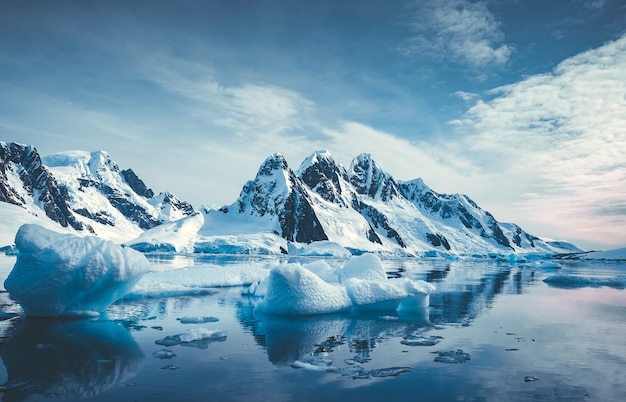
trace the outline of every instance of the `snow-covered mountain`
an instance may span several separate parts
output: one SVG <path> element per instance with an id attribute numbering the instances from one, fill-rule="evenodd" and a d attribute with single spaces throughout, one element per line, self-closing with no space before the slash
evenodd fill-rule
<path id="1" fill-rule="evenodd" d="M 244 185 L 239 197 L 233 204 L 216 209 L 203 209 L 196 214 L 146 231 L 137 239 L 127 243 L 140 250 L 172 250 L 190 252 L 287 252 L 289 243 L 309 243 L 322 240 L 333 241 L 355 252 L 368 251 L 412 255 L 438 253 L 462 255 L 525 252 L 554 253 L 571 251 L 561 244 L 551 244 L 523 231 L 518 225 L 501 223 L 465 195 L 439 194 L 431 189 L 420 179 L 407 182 L 399 182 L 379 167 L 369 154 L 362 154 L 356 157 L 347 170 L 326 151 L 313 152 L 294 173 L 281 154 L 273 154 L 262 163 L 255 178 Z"/>
<path id="2" fill-rule="evenodd" d="M 137 237 L 145 230 L 192 214 L 194 210 L 191 205 L 166 192 L 155 195 L 131 169 L 121 170 L 105 151 L 88 152 L 72 151 L 41 157 L 34 146 L 0 142 L 0 201 L 21 207 L 34 216 L 47 217 L 64 228 L 70 228 L 80 233 L 95 234 L 108 239 L 123 242 Z M 0 205 L 0 214 L 9 208 Z M 16 228 L 5 228 L 14 235 Z"/>

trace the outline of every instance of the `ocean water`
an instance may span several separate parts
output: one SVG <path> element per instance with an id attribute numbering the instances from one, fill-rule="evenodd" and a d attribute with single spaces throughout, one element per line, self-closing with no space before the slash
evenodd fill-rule
<path id="1" fill-rule="evenodd" d="M 254 314 L 254 299 L 242 295 L 242 287 L 217 288 L 214 293 L 196 296 L 121 300 L 110 307 L 106 315 L 97 320 L 37 319 L 4 314 L 0 323 L 0 397 L 5 401 L 58 400 L 115 401 L 564 401 L 626 401 L 626 292 L 621 281 L 606 282 L 612 286 L 586 286 L 584 280 L 576 285 L 553 287 L 542 280 L 555 274 L 588 278 L 619 278 L 626 275 L 625 263 L 585 262 L 561 262 L 562 268 L 543 268 L 533 261 L 515 264 L 485 259 L 450 261 L 442 259 L 386 259 L 384 263 L 388 276 L 427 280 L 438 288 L 430 297 L 430 308 L 400 313 L 393 311 L 370 314 L 339 314 L 304 317 L 280 317 Z M 203 263 L 268 267 L 277 263 L 279 257 L 179 256 L 150 256 L 157 270 Z M 16 258 L 0 254 L 0 279 L 4 280 Z M 0 294 L 0 312 L 20 312 L 5 292 Z M 342 261 L 328 259 L 329 264 L 336 265 Z"/>

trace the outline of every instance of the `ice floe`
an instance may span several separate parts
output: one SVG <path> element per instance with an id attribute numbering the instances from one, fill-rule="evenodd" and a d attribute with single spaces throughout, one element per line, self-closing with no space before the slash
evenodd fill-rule
<path id="1" fill-rule="evenodd" d="M 470 354 L 466 353 L 460 349 L 449 351 L 440 351 L 434 352 L 439 355 L 433 360 L 436 362 L 457 364 L 466 362 L 470 360 Z"/>
<path id="2" fill-rule="evenodd" d="M 93 236 L 81 237 L 69 234 L 60 234 L 34 224 L 26 224 L 19 229 L 16 235 L 15 242 L 18 253 L 15 265 L 5 281 L 4 286 L 14 300 L 20 304 L 27 315 L 53 317 L 65 315 L 96 315 L 104 311 L 110 304 L 128 293 L 142 275 L 149 270 L 150 265 L 144 256 L 136 251 Z"/>
<path id="3" fill-rule="evenodd" d="M 554 275 L 544 279 L 544 282 L 553 287 L 570 289 L 588 287 L 608 287 L 616 289 L 626 289 L 626 275 L 622 275 L 613 277 L 593 277 L 585 276 L 563 275 Z"/>
<path id="4" fill-rule="evenodd" d="M 270 273 L 266 269 L 248 266 L 233 266 L 225 267 L 207 264 L 205 265 L 198 265 L 166 271 L 148 273 L 143 276 L 130 292 L 129 297 L 162 297 L 199 294 L 208 294 L 216 292 L 215 288 L 233 286 L 248 286 L 264 279 Z"/>
<path id="5" fill-rule="evenodd" d="M 154 342 L 157 344 L 168 347 L 178 345 L 195 347 L 201 349 L 206 349 L 210 343 L 217 342 L 222 342 L 227 339 L 227 335 L 225 331 L 221 330 L 215 330 L 201 327 L 192 329 L 180 334 L 167 336 Z"/>

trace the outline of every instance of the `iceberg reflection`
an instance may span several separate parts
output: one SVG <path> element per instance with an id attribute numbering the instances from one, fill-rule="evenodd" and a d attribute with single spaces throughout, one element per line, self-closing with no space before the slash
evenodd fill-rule
<path id="1" fill-rule="evenodd" d="M 388 316 L 380 314 L 342 314 L 299 316 L 290 316 L 254 313 L 253 306 L 242 303 L 238 306 L 238 318 L 244 327 L 250 329 L 257 343 L 266 349 L 269 362 L 287 364 L 335 352 L 341 346 L 349 350 L 354 360 L 359 361 L 372 350 L 380 339 L 396 338 L 401 339 L 430 326 L 427 308 L 404 313 L 391 311 Z"/>
<path id="2" fill-rule="evenodd" d="M 0 355 L 6 368 L 8 378 L 3 387 L 3 401 L 22 401 L 38 395 L 50 398 L 84 398 L 99 395 L 110 388 L 127 380 L 137 373 L 144 355 L 127 329 L 118 324 L 111 322 L 80 320 L 58 320 L 25 318 L 17 327 L 11 337 L 0 349 Z"/>

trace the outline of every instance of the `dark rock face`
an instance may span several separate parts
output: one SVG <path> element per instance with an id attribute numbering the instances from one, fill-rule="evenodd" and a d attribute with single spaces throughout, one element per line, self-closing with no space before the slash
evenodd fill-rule
<path id="1" fill-rule="evenodd" d="M 446 250 L 450 250 L 451 248 L 447 240 L 444 236 L 440 234 L 436 234 L 428 233 L 426 236 L 433 246 L 438 247 L 443 246 Z"/>
<path id="2" fill-rule="evenodd" d="M 182 211 L 184 216 L 189 216 L 193 214 L 194 210 L 193 206 L 189 203 L 181 200 L 169 192 L 162 193 L 163 197 L 163 203 L 169 204 L 174 208 L 178 210 Z"/>
<path id="3" fill-rule="evenodd" d="M 126 182 L 137 194 L 146 198 L 151 198 L 154 196 L 154 192 L 149 188 L 145 184 L 135 173 L 132 169 L 124 169 L 120 173 Z"/>
<path id="4" fill-rule="evenodd" d="M 279 154 L 275 154 L 266 159 L 259 169 L 256 178 L 252 181 L 247 182 L 244 186 L 237 202 L 239 213 L 246 213 L 258 216 L 272 215 L 277 217 L 281 228 L 281 236 L 287 240 L 307 243 L 328 239 L 313 209 L 309 194 L 300 180 L 288 166 L 283 156 Z M 224 212 L 228 213 L 227 207 Z"/>
<path id="5" fill-rule="evenodd" d="M 404 197 L 411 201 L 422 210 L 445 219 L 452 220 L 458 220 L 466 229 L 473 229 L 477 231 L 481 237 L 494 240 L 498 244 L 504 247 L 512 249 L 511 243 L 502 230 L 496 219 L 488 212 L 481 209 L 475 202 L 465 195 L 457 194 L 450 195 L 437 193 L 429 188 L 420 180 L 416 180 L 411 182 L 400 184 L 400 191 Z M 481 211 L 486 218 L 486 228 L 470 209 Z M 435 246 L 439 243 L 448 249 L 446 246 L 447 242 L 439 241 L 432 236 L 428 236 L 428 240 Z M 528 234 L 519 232 L 518 237 L 518 242 L 512 239 L 514 243 L 521 247 L 521 239 L 519 236 Z"/>
<path id="6" fill-rule="evenodd" d="M 68 195 L 66 189 L 59 185 L 55 179 L 42 163 L 39 153 L 34 147 L 20 144 L 0 142 L 0 201 L 24 207 L 27 201 L 21 196 L 19 190 L 12 187 L 9 181 L 9 174 L 17 174 L 24 190 L 28 196 L 33 198 L 34 202 L 41 207 L 49 218 L 65 227 L 69 226 L 77 230 L 83 230 L 84 226 L 76 220 L 67 202 Z"/>
<path id="7" fill-rule="evenodd" d="M 93 233 L 93 228 L 78 221 L 75 216 L 79 215 L 107 226 L 115 226 L 116 222 L 111 209 L 99 210 L 91 210 L 82 205 L 73 208 L 70 195 L 63 182 L 59 182 L 42 162 L 41 158 L 36 149 L 31 146 L 0 142 L 0 201 L 26 207 L 28 198 L 32 197 L 33 202 L 44 210 L 47 216 L 65 227 L 69 226 L 77 230 L 87 229 Z M 161 223 L 155 216 L 155 212 L 147 209 L 144 204 L 136 203 L 136 196 L 142 197 L 151 202 L 160 203 L 162 212 L 166 207 L 179 212 L 184 216 L 194 213 L 192 206 L 169 193 L 158 194 L 159 200 L 151 201 L 155 196 L 153 191 L 130 169 L 120 171 L 119 167 L 113 162 L 105 152 L 99 151 L 90 153 L 87 169 L 78 180 L 78 191 L 83 191 L 87 188 L 93 188 L 106 197 L 112 208 L 116 209 L 125 217 L 143 229 L 149 229 Z M 129 194 L 127 187 L 121 188 L 116 187 L 115 180 L 111 183 L 103 178 L 117 177 L 117 174 L 137 195 Z M 16 177 L 20 185 L 16 189 Z M 71 189 L 77 186 L 66 184 Z"/>
<path id="8" fill-rule="evenodd" d="M 361 203 L 358 210 L 364 215 L 372 227 L 384 229 L 388 238 L 395 240 L 400 247 L 406 248 L 406 245 L 404 241 L 395 229 L 391 227 L 387 217 L 375 208 L 367 204 Z M 372 232 L 376 237 L 373 242 L 382 244 L 382 242 L 373 229 Z"/>
<path id="9" fill-rule="evenodd" d="M 419 179 L 409 182 L 396 182 L 394 178 L 379 168 L 369 154 L 363 154 L 356 157 L 348 170 L 334 161 L 326 151 L 318 151 L 305 160 L 295 176 L 280 154 L 271 155 L 261 166 L 255 179 L 245 184 L 237 202 L 233 206 L 220 209 L 224 213 L 236 212 L 261 216 L 276 216 L 280 224 L 281 236 L 287 240 L 307 243 L 328 238 L 316 214 L 316 204 L 311 200 L 315 193 L 325 201 L 353 211 L 350 216 L 360 215 L 369 228 L 361 235 L 370 242 L 383 245 L 383 237 L 393 240 L 402 248 L 408 248 L 410 239 L 422 238 L 436 248 L 449 251 L 455 248 L 443 232 L 429 231 L 422 233 L 409 233 L 406 228 L 394 227 L 394 217 L 388 216 L 389 210 L 376 207 L 380 203 L 408 211 L 415 207 L 415 222 L 438 222 L 434 227 L 441 224 L 450 228 L 441 230 L 458 230 L 465 227 L 467 236 L 483 237 L 488 243 L 507 249 L 514 249 L 512 244 L 518 247 L 534 246 L 534 237 L 517 228 L 509 239 L 500 225 L 491 214 L 481 209 L 469 197 L 459 194 L 441 194 L 433 191 Z"/>
<path id="10" fill-rule="evenodd" d="M 351 183 L 358 194 L 366 195 L 372 198 L 380 197 L 381 201 L 388 201 L 395 197 L 399 196 L 398 186 L 394 179 L 380 168 L 376 164 L 369 154 L 361 154 L 355 158 L 351 165 L 349 174 Z"/>
<path id="11" fill-rule="evenodd" d="M 343 166 L 337 165 L 327 153 L 317 152 L 309 159 L 312 159 L 312 163 L 304 169 L 300 171 L 299 177 L 310 189 L 321 196 L 324 200 L 346 207 L 348 207 L 341 196 L 343 191 L 340 179 L 345 182 L 349 182 L 348 174 Z"/>

